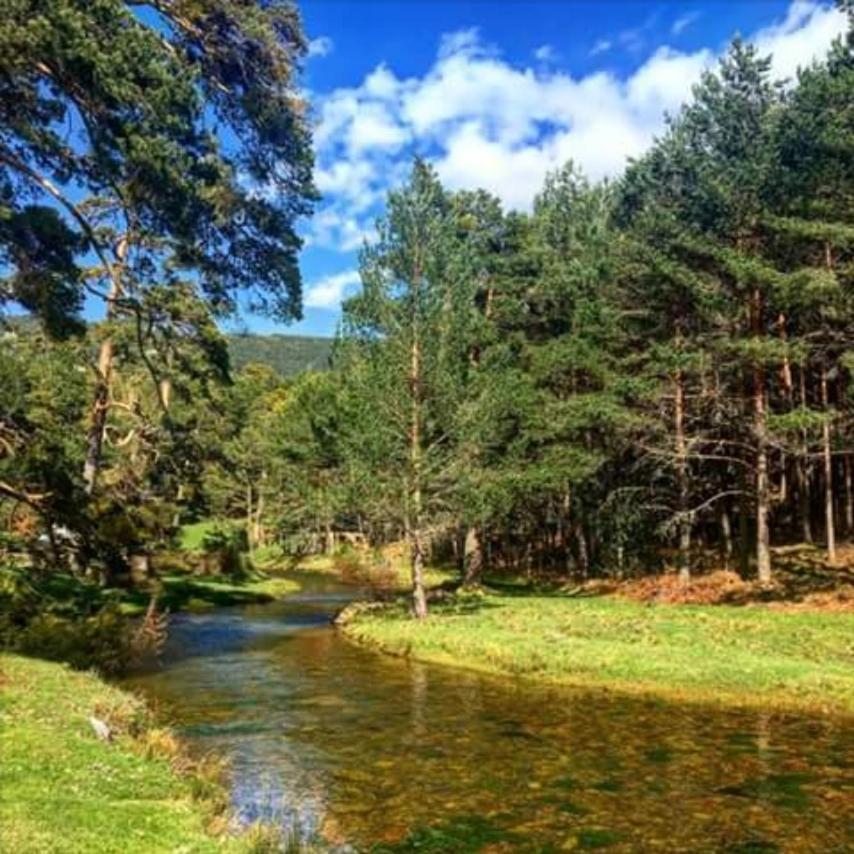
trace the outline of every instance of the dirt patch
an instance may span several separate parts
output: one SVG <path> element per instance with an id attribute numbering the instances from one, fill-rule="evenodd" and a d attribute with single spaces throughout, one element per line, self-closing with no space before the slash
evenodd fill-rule
<path id="1" fill-rule="evenodd" d="M 826 612 L 849 613 L 854 613 L 854 585 L 847 584 L 833 590 L 808 594 L 799 601 L 780 601 L 768 603 L 770 608 L 785 610 L 817 610 Z"/>
<path id="2" fill-rule="evenodd" d="M 842 565 L 831 567 L 815 558 L 814 550 L 805 554 L 791 551 L 779 555 L 774 567 L 774 584 L 765 587 L 754 581 L 745 580 L 732 570 L 718 570 L 694 575 L 688 583 L 683 583 L 675 572 L 646 577 L 621 584 L 612 594 L 635 601 L 652 603 L 714 605 L 720 604 L 762 605 L 779 610 L 816 610 L 830 612 L 854 612 L 854 576 L 848 566 Z"/>
<path id="3" fill-rule="evenodd" d="M 675 573 L 651 576 L 625 583 L 616 592 L 616 596 L 642 602 L 654 602 L 674 604 L 717 604 L 745 601 L 768 591 L 764 591 L 756 585 L 745 581 L 735 572 L 722 570 L 692 577 L 689 582 L 683 583 Z"/>

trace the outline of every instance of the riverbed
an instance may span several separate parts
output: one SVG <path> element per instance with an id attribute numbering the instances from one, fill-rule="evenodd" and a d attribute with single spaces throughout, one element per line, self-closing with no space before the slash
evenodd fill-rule
<path id="1" fill-rule="evenodd" d="M 233 808 L 243 821 L 264 820 L 342 851 L 607 851 L 854 852 L 854 722 L 848 719 L 739 711 L 555 689 L 393 658 L 354 645 L 331 626 L 330 619 L 354 594 L 338 584 L 313 580 L 298 594 L 277 603 L 174 616 L 162 665 L 125 681 L 153 701 L 197 752 L 212 751 L 229 757 Z"/>

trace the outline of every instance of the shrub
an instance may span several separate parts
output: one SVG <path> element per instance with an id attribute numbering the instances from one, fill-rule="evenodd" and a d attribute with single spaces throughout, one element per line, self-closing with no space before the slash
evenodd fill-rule
<path id="1" fill-rule="evenodd" d="M 205 556 L 204 565 L 207 573 L 227 575 L 234 578 L 245 576 L 251 569 L 247 554 L 247 540 L 246 533 L 243 528 L 231 525 L 222 525 L 214 528 L 204 534 L 202 541 L 202 546 Z"/>
<path id="2" fill-rule="evenodd" d="M 343 582 L 366 588 L 375 594 L 384 593 L 394 589 L 397 583 L 397 575 L 391 563 L 388 559 L 377 553 L 366 555 L 349 546 L 345 546 L 332 557 L 333 566 L 340 576 Z"/>
<path id="3" fill-rule="evenodd" d="M 0 646 L 26 654 L 52 660 L 65 662 L 78 669 L 94 668 L 104 673 L 116 673 L 126 668 L 135 655 L 135 640 L 129 624 L 116 603 L 94 587 L 67 576 L 32 575 L 20 568 L 2 567 L 0 571 Z"/>

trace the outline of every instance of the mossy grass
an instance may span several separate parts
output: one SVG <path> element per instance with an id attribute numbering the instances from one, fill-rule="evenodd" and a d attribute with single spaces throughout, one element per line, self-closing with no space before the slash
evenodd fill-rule
<path id="1" fill-rule="evenodd" d="M 345 613 L 341 622 L 344 632 L 353 639 L 394 654 L 496 674 L 524 677 L 571 686 L 609 689 L 681 700 L 741 706 L 817 711 L 854 715 L 854 614 L 775 610 L 760 606 L 649 605 L 606 596 L 592 597 L 514 593 L 505 590 L 456 595 L 434 604 L 426 621 L 413 621 L 404 602 Z"/>
<path id="2" fill-rule="evenodd" d="M 141 701 L 88 673 L 76 672 L 63 665 L 0 653 L 0 756 L 0 850 L 22 854 L 29 852 L 90 852 L 96 854 L 103 852 L 239 852 L 252 850 L 254 839 L 227 835 L 226 796 L 219 782 L 221 770 L 217 762 L 190 762 L 170 732 L 157 728 Z M 116 735 L 110 743 L 97 738 L 87 718 L 92 715 L 107 721 Z"/>
<path id="3" fill-rule="evenodd" d="M 332 555 L 311 555 L 300 559 L 297 565 L 301 572 L 314 573 L 339 577 L 341 572 Z M 388 558 L 388 562 L 395 575 L 394 591 L 401 593 L 407 591 L 411 585 L 411 577 L 408 559 L 404 556 L 393 555 Z M 454 581 L 458 578 L 458 573 L 450 568 L 439 566 L 427 566 L 425 570 L 425 583 L 428 588 L 433 588 Z"/>
<path id="4" fill-rule="evenodd" d="M 131 615 L 144 613 L 152 595 L 157 595 L 159 607 L 173 612 L 185 610 L 200 611 L 212 608 L 270 602 L 297 591 L 300 585 L 294 580 L 281 575 L 275 575 L 253 571 L 241 577 L 195 575 L 186 571 L 175 570 L 159 574 L 152 587 L 113 591 L 121 603 L 122 612 Z"/>

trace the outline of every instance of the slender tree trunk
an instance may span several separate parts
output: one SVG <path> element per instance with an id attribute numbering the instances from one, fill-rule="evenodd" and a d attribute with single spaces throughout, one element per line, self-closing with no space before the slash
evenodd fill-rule
<path id="1" fill-rule="evenodd" d="M 562 536 L 561 544 L 564 551 L 564 567 L 567 575 L 570 573 L 573 561 L 572 559 L 571 540 L 570 532 L 572 524 L 571 501 L 571 487 L 567 484 L 562 500 L 561 532 Z"/>
<path id="2" fill-rule="evenodd" d="M 256 545 L 260 546 L 264 544 L 263 542 L 264 538 L 262 522 L 262 518 L 264 510 L 264 503 L 263 494 L 259 491 L 256 503 L 254 530 L 254 536 Z"/>
<path id="3" fill-rule="evenodd" d="M 843 459 L 845 492 L 845 523 L 846 535 L 850 538 L 851 534 L 854 529 L 854 476 L 852 476 L 851 454 L 845 454 Z"/>
<path id="4" fill-rule="evenodd" d="M 483 565 L 483 559 L 480 529 L 476 526 L 469 526 L 466 531 L 464 545 L 464 586 L 470 586 L 479 583 Z"/>
<path id="5" fill-rule="evenodd" d="M 411 399 L 410 450 L 411 497 L 410 518 L 410 547 L 413 603 L 415 618 L 420 619 L 427 617 L 427 604 L 424 583 L 424 559 L 421 527 L 422 523 L 421 456 L 421 354 L 419 332 L 415 323 L 410 356 L 411 360 L 410 375 Z"/>
<path id="6" fill-rule="evenodd" d="M 804 542 L 809 543 L 813 541 L 811 514 L 810 482 L 808 463 L 808 448 L 806 431 L 801 431 L 801 450 L 798 457 L 796 470 L 798 479 L 798 500 L 801 529 Z M 801 365 L 800 372 L 800 405 L 804 409 L 807 405 L 806 382 L 806 365 Z"/>
<path id="7" fill-rule="evenodd" d="M 829 419 L 830 413 L 828 394 L 828 384 L 826 367 L 823 362 L 820 369 L 820 387 L 822 404 L 825 415 L 825 419 L 822 429 L 822 445 L 825 485 L 825 526 L 827 555 L 829 564 L 836 564 L 836 548 L 834 522 L 834 505 L 833 472 L 831 441 L 831 427 Z"/>
<path id="8" fill-rule="evenodd" d="M 780 372 L 780 378 L 789 410 L 794 408 L 794 397 L 793 376 L 790 358 L 787 350 L 784 350 L 783 360 Z M 789 490 L 787 456 L 785 451 L 781 451 L 780 458 L 780 485 L 777 500 L 781 505 L 787 503 Z M 781 341 L 786 344 L 788 339 L 787 332 L 787 322 L 785 314 L 779 313 L 777 320 L 777 325 Z"/>
<path id="9" fill-rule="evenodd" d="M 674 377 L 674 418 L 679 519 L 678 523 L 679 533 L 679 579 L 685 585 L 690 581 L 691 569 L 690 565 L 691 533 L 692 525 L 688 505 L 689 492 L 687 446 L 684 425 L 685 408 L 684 389 L 684 375 L 678 370 Z"/>
<path id="10" fill-rule="evenodd" d="M 253 509 L 253 491 L 251 483 L 246 485 L 246 534 L 248 550 L 251 556 L 254 549 L 253 524 L 254 520 Z"/>
<path id="11" fill-rule="evenodd" d="M 576 540 L 578 553 L 578 566 L 581 577 L 586 581 L 589 576 L 589 555 L 587 538 L 583 526 L 579 520 L 574 525 L 574 535 Z"/>
<path id="12" fill-rule="evenodd" d="M 732 531 L 729 511 L 725 501 L 721 501 L 720 519 L 722 550 L 725 569 L 729 569 L 731 564 L 733 552 Z"/>
<path id="13" fill-rule="evenodd" d="M 739 558 L 739 569 L 742 577 L 747 578 L 750 567 L 750 557 L 751 549 L 749 516 L 750 512 L 748 499 L 749 479 L 745 469 L 741 478 L 742 487 L 739 499 L 738 518 Z"/>
<path id="14" fill-rule="evenodd" d="M 770 537 L 768 522 L 769 506 L 767 438 L 765 396 L 765 367 L 760 361 L 755 361 L 753 372 L 753 394 L 754 428 L 756 447 L 756 550 L 758 578 L 761 584 L 771 584 Z M 759 290 L 755 289 L 752 295 L 751 308 L 754 335 L 759 339 L 762 331 L 762 296 Z"/>
<path id="15" fill-rule="evenodd" d="M 96 388 L 92 405 L 86 445 L 83 474 L 84 488 L 87 495 L 91 495 L 95 489 L 101 465 L 112 381 L 114 357 L 114 342 L 109 332 L 99 347 Z M 128 245 L 127 236 L 119 240 L 116 249 L 117 266 L 112 270 L 110 289 L 106 301 L 106 323 L 115 319 L 119 300 L 122 296 L 121 279 L 121 269 L 127 255 Z"/>

